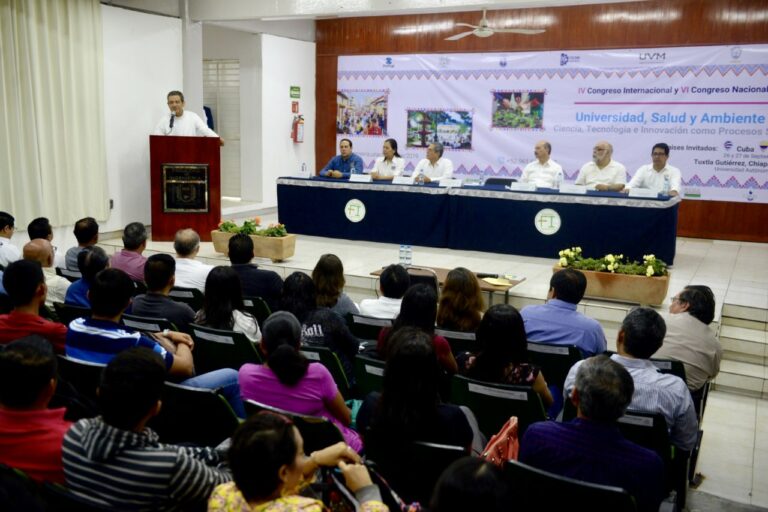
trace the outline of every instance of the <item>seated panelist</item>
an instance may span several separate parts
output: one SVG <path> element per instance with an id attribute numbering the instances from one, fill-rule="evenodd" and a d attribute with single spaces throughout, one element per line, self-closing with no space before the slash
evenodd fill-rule
<path id="1" fill-rule="evenodd" d="M 647 164 L 640 167 L 626 187 L 626 192 L 633 188 L 645 188 L 653 190 L 659 193 L 663 193 L 666 180 L 668 184 L 668 188 L 667 192 L 669 196 L 678 196 L 681 186 L 681 173 L 679 169 L 668 164 L 667 161 L 669 157 L 670 147 L 664 143 L 656 143 L 652 149 L 652 164 Z"/>
<path id="2" fill-rule="evenodd" d="M 423 176 L 424 183 L 429 183 L 433 181 L 438 182 L 444 179 L 451 179 L 453 174 L 453 163 L 447 158 L 443 158 L 444 146 L 440 143 L 433 143 L 428 146 L 426 154 L 426 158 L 420 161 L 413 172 L 413 177 Z"/>
<path id="3" fill-rule="evenodd" d="M 550 158 L 552 147 L 548 141 L 542 140 L 537 142 L 534 148 L 534 153 L 536 160 L 526 165 L 523 171 L 521 179 L 521 183 L 532 183 L 541 188 L 554 188 L 557 175 L 563 170 L 560 165 Z"/>
<path id="4" fill-rule="evenodd" d="M 593 159 L 582 166 L 575 184 L 578 185 L 586 185 L 588 188 L 600 191 L 622 191 L 626 182 L 626 170 L 624 165 L 612 159 L 613 148 L 611 144 L 605 141 L 598 141 L 593 149 Z"/>
<path id="5" fill-rule="evenodd" d="M 397 143 L 395 139 L 388 139 L 384 142 L 382 152 L 383 156 L 377 158 L 375 162 L 374 167 L 370 174 L 373 180 L 391 180 L 396 176 L 400 176 L 403 172 L 405 163 L 404 159 L 400 156 L 397 150 Z"/>
<path id="6" fill-rule="evenodd" d="M 344 138 L 339 143 L 340 154 L 333 157 L 324 168 L 320 171 L 319 175 L 323 177 L 341 179 L 349 179 L 351 174 L 362 174 L 364 169 L 364 164 L 362 158 L 352 152 L 352 143 L 350 139 Z"/>

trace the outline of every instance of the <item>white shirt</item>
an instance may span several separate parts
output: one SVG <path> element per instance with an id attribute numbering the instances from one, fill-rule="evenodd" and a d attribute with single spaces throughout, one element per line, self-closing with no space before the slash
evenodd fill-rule
<path id="1" fill-rule="evenodd" d="M 360 306 L 360 314 L 372 317 L 389 319 L 393 319 L 399 314 L 401 305 L 402 299 L 395 299 L 383 296 L 376 299 L 366 299 L 361 301 Z"/>
<path id="2" fill-rule="evenodd" d="M 664 185 L 664 176 L 669 176 L 670 186 L 670 191 L 680 192 L 681 184 L 681 173 L 679 169 L 667 164 L 661 171 L 656 171 L 650 163 L 639 168 L 626 188 L 645 188 L 653 190 L 659 193 L 662 192 Z"/>
<path id="3" fill-rule="evenodd" d="M 67 290 L 71 284 L 70 281 L 63 277 L 57 275 L 54 267 L 43 267 L 42 269 L 44 274 L 45 282 L 48 290 L 45 302 L 46 306 L 53 307 L 53 303 L 56 302 L 64 303 Z"/>
<path id="4" fill-rule="evenodd" d="M 190 111 L 185 110 L 182 116 L 174 118 L 173 128 L 170 128 L 170 120 L 173 113 L 169 113 L 160 119 L 154 131 L 154 135 L 192 136 L 219 137 L 216 133 L 208 127 L 206 123 L 195 113 Z"/>
<path id="5" fill-rule="evenodd" d="M 626 169 L 624 165 L 614 160 L 611 160 L 604 168 L 600 169 L 594 161 L 587 162 L 580 169 L 578 178 L 575 183 L 577 185 L 585 185 L 594 190 L 598 184 L 607 185 L 622 184 L 626 184 Z"/>
<path id="6" fill-rule="evenodd" d="M 177 257 L 176 260 L 175 286 L 187 288 L 196 288 L 204 293 L 206 279 L 213 266 L 206 264 L 194 259 Z"/>
<path id="7" fill-rule="evenodd" d="M 439 181 L 442 179 L 448 179 L 452 178 L 453 170 L 453 165 L 450 159 L 442 157 L 433 166 L 427 158 L 420 160 L 413 172 L 412 176 L 417 176 L 422 173 L 432 181 Z"/>
<path id="8" fill-rule="evenodd" d="M 542 164 L 538 159 L 527 164 L 523 170 L 521 181 L 523 183 L 532 183 L 541 188 L 553 188 L 557 174 L 562 171 L 562 167 L 558 163 L 551 159 Z"/>
<path id="9" fill-rule="evenodd" d="M 393 177 L 401 175 L 403 173 L 405 162 L 403 158 L 395 156 L 391 162 L 385 162 L 383 156 L 381 156 L 376 159 L 373 169 L 369 172 L 376 173 L 381 177 Z"/>
<path id="10" fill-rule="evenodd" d="M 233 319 L 234 323 L 232 331 L 244 333 L 249 340 L 254 343 L 260 342 L 262 337 L 259 326 L 255 318 L 238 310 L 233 310 Z"/>
<path id="11" fill-rule="evenodd" d="M 670 359 L 682 362 L 685 368 L 686 380 L 690 390 L 698 390 L 709 380 L 713 379 L 719 372 L 722 355 L 722 347 L 715 334 L 711 328 L 687 312 L 676 314 L 663 314 L 667 328 L 662 347 L 654 354 L 652 358 Z"/>
<path id="12" fill-rule="evenodd" d="M 0 236 L 0 265 L 7 267 L 10 263 L 21 259 L 21 251 L 8 239 Z"/>

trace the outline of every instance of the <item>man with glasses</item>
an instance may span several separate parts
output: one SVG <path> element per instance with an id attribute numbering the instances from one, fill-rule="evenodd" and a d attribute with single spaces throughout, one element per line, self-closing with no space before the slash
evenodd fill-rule
<path id="1" fill-rule="evenodd" d="M 0 211 L 0 266 L 4 267 L 8 266 L 11 262 L 21 259 L 21 251 L 10 240 L 15 230 L 15 220 L 13 216 L 6 212 Z"/>
<path id="2" fill-rule="evenodd" d="M 577 179 L 575 185 L 584 185 L 591 189 L 602 191 L 622 191 L 626 182 L 626 169 L 624 165 L 612 159 L 613 149 L 612 145 L 606 141 L 600 141 L 595 144 L 593 150 L 592 161 L 585 163 L 581 168 Z"/>
<path id="3" fill-rule="evenodd" d="M 652 164 L 648 164 L 640 167 L 626 187 L 625 191 L 634 188 L 645 188 L 653 190 L 660 193 L 665 191 L 666 188 L 669 196 L 678 196 L 681 185 L 681 173 L 679 169 L 667 164 L 669 156 L 670 149 L 668 145 L 664 143 L 656 143 L 652 149 Z M 665 182 L 668 182 L 668 187 L 665 186 Z"/>

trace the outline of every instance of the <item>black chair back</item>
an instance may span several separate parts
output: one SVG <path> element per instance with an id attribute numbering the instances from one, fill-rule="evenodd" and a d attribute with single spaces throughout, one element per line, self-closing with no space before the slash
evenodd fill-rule
<path id="1" fill-rule="evenodd" d="M 290 418 L 301 434 L 304 442 L 304 449 L 305 453 L 310 453 L 344 440 L 343 435 L 336 425 L 326 418 L 299 414 L 274 407 L 252 400 L 244 400 L 245 409 L 248 416 L 264 411 L 280 414 Z"/>
<path id="2" fill-rule="evenodd" d="M 209 328 L 192 323 L 190 327 L 192 337 L 195 342 L 195 348 L 193 352 L 194 365 L 197 373 L 200 374 L 223 368 L 231 368 L 237 370 L 245 363 L 261 364 L 263 360 L 262 356 L 258 349 L 243 333 Z"/>
<path id="3" fill-rule="evenodd" d="M 64 355 L 58 355 L 58 371 L 60 378 L 70 384 L 80 393 L 84 396 L 95 401 L 97 397 L 96 392 L 100 382 L 102 372 L 106 365 L 78 360 Z"/>
<path id="4" fill-rule="evenodd" d="M 91 309 L 86 307 L 76 305 L 56 302 L 52 304 L 60 322 L 68 326 L 75 319 L 83 317 L 89 318 L 91 315 Z"/>
<path id="5" fill-rule="evenodd" d="M 410 285 L 413 286 L 417 284 L 426 284 L 434 289 L 436 294 L 439 296 L 440 287 L 439 280 L 436 273 L 432 269 L 428 268 L 412 266 L 408 266 L 407 269 L 410 279 Z"/>
<path id="6" fill-rule="evenodd" d="M 369 393 L 382 391 L 383 385 L 383 380 L 385 365 L 384 361 L 360 355 L 357 355 L 354 363 L 354 372 L 358 395 L 361 398 L 365 398 Z"/>
<path id="7" fill-rule="evenodd" d="M 513 183 L 519 181 L 514 178 L 492 177 L 485 180 L 484 185 L 500 185 L 507 186 Z"/>
<path id="8" fill-rule="evenodd" d="M 574 345 L 555 345 L 543 343 L 538 343 L 528 341 L 527 348 L 530 362 L 535 365 L 540 367 L 547 383 L 556 385 L 562 393 L 564 384 L 570 369 L 574 364 L 582 359 L 582 352 Z"/>
<path id="9" fill-rule="evenodd" d="M 519 510 L 539 510 L 544 503 L 547 510 L 571 510 L 575 504 L 580 504 L 590 511 L 621 512 L 633 512 L 637 510 L 633 497 L 625 490 L 621 488 L 590 483 L 558 475 L 532 467 L 514 460 L 509 460 L 504 467 L 504 475 L 510 487 L 510 494 L 515 497 Z"/>
<path id="10" fill-rule="evenodd" d="M 659 369 L 661 373 L 674 375 L 680 378 L 686 383 L 686 378 L 685 367 L 681 361 L 666 359 L 657 359 L 653 358 L 649 360 Z"/>
<path id="11" fill-rule="evenodd" d="M 392 327 L 393 319 L 386 319 L 351 313 L 347 315 L 347 324 L 353 336 L 361 340 L 377 340 L 380 332 L 382 328 Z"/>
<path id="12" fill-rule="evenodd" d="M 473 332 L 467 332 L 444 329 L 436 329 L 434 335 L 443 336 L 448 342 L 454 355 L 457 355 L 463 352 L 477 353 L 479 350 L 479 346 L 476 340 L 476 334 Z"/>
<path id="13" fill-rule="evenodd" d="M 157 432 L 162 442 L 172 444 L 191 443 L 203 446 L 215 446 L 231 436 L 239 424 L 239 420 L 226 399 L 214 390 L 187 386 L 166 382 L 162 393 L 162 407 L 159 414 L 150 420 L 148 425 Z"/>
<path id="14" fill-rule="evenodd" d="M 71 270 L 64 268 L 56 267 L 56 273 L 57 275 L 65 278 L 71 282 L 74 282 L 82 278 L 82 274 L 78 271 Z"/>
<path id="15" fill-rule="evenodd" d="M 202 292 L 195 288 L 173 287 L 169 293 L 169 297 L 175 301 L 188 304 L 195 312 L 202 308 L 204 297 Z"/>
<path id="16" fill-rule="evenodd" d="M 340 392 L 345 399 L 351 398 L 351 386 L 343 367 L 336 353 L 325 347 L 321 347 L 302 345 L 300 348 L 301 353 L 311 362 L 319 362 L 329 370 Z"/>
<path id="17" fill-rule="evenodd" d="M 176 331 L 177 329 L 175 325 L 165 318 L 157 318 L 128 314 L 123 314 L 121 318 L 121 323 L 127 327 L 146 333 L 154 333 L 162 331 L 165 329 Z"/>
<path id="18" fill-rule="evenodd" d="M 258 322 L 259 326 L 263 326 L 264 321 L 269 317 L 272 312 L 267 302 L 262 297 L 242 297 L 246 312 L 250 313 Z"/>

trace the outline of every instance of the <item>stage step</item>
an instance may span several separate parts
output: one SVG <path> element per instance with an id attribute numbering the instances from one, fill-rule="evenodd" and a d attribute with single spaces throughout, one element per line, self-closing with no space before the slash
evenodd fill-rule
<path id="1" fill-rule="evenodd" d="M 768 308 L 764 308 L 741 304 L 723 304 L 719 336 L 723 349 L 723 357 L 720 373 L 714 382 L 713 389 L 757 398 L 768 399 Z"/>

